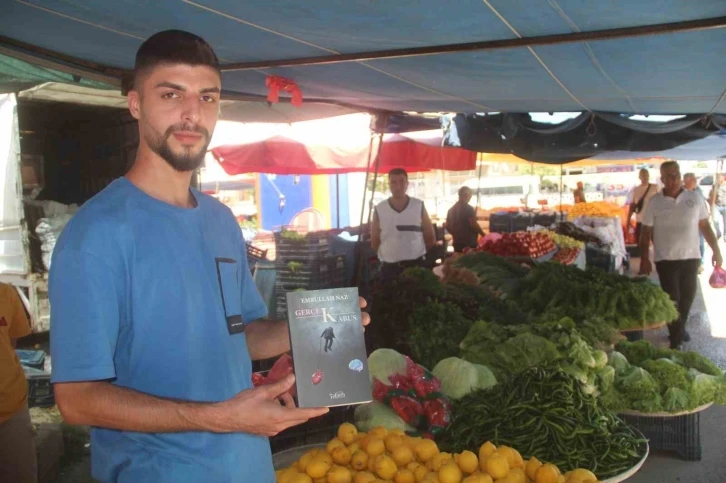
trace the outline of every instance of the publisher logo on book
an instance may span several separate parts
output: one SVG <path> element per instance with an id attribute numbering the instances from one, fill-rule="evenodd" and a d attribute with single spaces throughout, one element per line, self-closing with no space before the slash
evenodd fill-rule
<path id="1" fill-rule="evenodd" d="M 334 393 L 329 393 L 330 399 L 332 400 L 343 399 L 346 397 L 344 392 L 342 391 L 338 391 Z"/>

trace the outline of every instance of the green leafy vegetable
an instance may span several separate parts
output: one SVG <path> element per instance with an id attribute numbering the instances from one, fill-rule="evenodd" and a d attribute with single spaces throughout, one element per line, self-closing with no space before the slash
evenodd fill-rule
<path id="1" fill-rule="evenodd" d="M 677 388 L 686 391 L 689 389 L 690 383 L 687 369 L 679 365 L 668 359 L 646 360 L 642 367 L 658 382 L 661 393 L 665 392 L 670 388 Z"/>
<path id="2" fill-rule="evenodd" d="M 407 432 L 411 432 L 415 429 L 410 426 L 393 410 L 384 404 L 377 402 L 371 402 L 357 407 L 354 413 L 355 424 L 360 431 L 367 432 L 372 429 L 379 426 L 389 429 L 400 429 Z"/>
<path id="3" fill-rule="evenodd" d="M 609 356 L 609 360 L 608 364 L 614 368 L 617 374 L 624 373 L 631 367 L 627 359 L 624 355 L 617 351 L 612 351 Z"/>
<path id="4" fill-rule="evenodd" d="M 691 393 L 694 399 L 696 406 L 700 406 L 716 400 L 717 397 L 722 390 L 722 379 L 716 376 L 701 373 L 695 369 L 691 369 L 687 372 L 691 381 Z"/>
<path id="5" fill-rule="evenodd" d="M 406 373 L 406 361 L 403 355 L 394 350 L 382 348 L 374 351 L 369 355 L 368 360 L 369 375 L 371 380 L 377 379 L 385 384 L 389 384 L 389 377 L 393 375 Z"/>
<path id="6" fill-rule="evenodd" d="M 689 394 L 689 393 L 684 390 L 675 387 L 671 387 L 666 391 L 663 397 L 663 408 L 668 412 L 680 412 L 692 409 L 692 399 Z"/>
<path id="7" fill-rule="evenodd" d="M 486 366 L 480 365 L 476 365 L 462 359 L 452 357 L 441 360 L 434 368 L 432 372 L 441 382 L 442 392 L 451 399 L 460 399 L 475 390 L 488 388 L 496 384 L 496 379 L 492 373 Z"/>
<path id="8" fill-rule="evenodd" d="M 615 380 L 616 374 L 615 369 L 611 366 L 605 366 L 598 371 L 597 375 L 600 389 L 603 394 L 608 391 L 613 387 Z"/>
<path id="9" fill-rule="evenodd" d="M 690 369 L 694 369 L 702 373 L 714 376 L 721 376 L 725 373 L 710 360 L 696 352 L 690 351 L 686 352 L 676 351 L 671 351 L 670 359 L 677 363 Z"/>
<path id="10" fill-rule="evenodd" d="M 630 409 L 646 412 L 652 412 L 659 411 L 662 407 L 662 401 L 658 384 L 646 370 L 632 365 L 631 368 L 616 379 L 616 389 L 622 393 L 628 400 Z"/>
<path id="11" fill-rule="evenodd" d="M 630 364 L 641 366 L 646 360 L 653 359 L 655 354 L 655 347 L 649 342 L 644 340 L 634 341 L 636 342 L 624 341 L 616 345 L 616 350 L 623 354 Z"/>
<path id="12" fill-rule="evenodd" d="M 600 369 L 604 368 L 608 363 L 608 356 L 606 352 L 601 350 L 597 350 L 592 353 L 592 355 L 595 361 L 595 368 Z"/>
<path id="13" fill-rule="evenodd" d="M 409 343 L 414 361 L 429 369 L 443 359 L 459 355 L 459 344 L 466 336 L 473 323 L 462 316 L 461 310 L 454 304 L 431 301 L 414 308 L 408 323 Z"/>

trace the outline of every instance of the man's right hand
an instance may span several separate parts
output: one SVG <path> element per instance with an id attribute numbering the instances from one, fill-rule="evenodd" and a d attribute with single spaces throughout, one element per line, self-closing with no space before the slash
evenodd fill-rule
<path id="1" fill-rule="evenodd" d="M 287 393 L 294 383 L 295 377 L 291 375 L 272 384 L 260 386 L 241 392 L 232 398 L 216 405 L 216 411 L 220 426 L 219 432 L 240 432 L 256 434 L 267 436 L 273 436 L 288 428 L 301 424 L 312 418 L 326 414 L 329 410 L 325 408 L 317 408 L 303 409 L 294 407 L 294 403 Z M 280 397 L 285 404 L 281 404 Z"/>
<path id="2" fill-rule="evenodd" d="M 640 262 L 640 266 L 639 275 L 650 275 L 652 272 L 652 265 L 651 261 L 647 258 L 641 258 Z"/>

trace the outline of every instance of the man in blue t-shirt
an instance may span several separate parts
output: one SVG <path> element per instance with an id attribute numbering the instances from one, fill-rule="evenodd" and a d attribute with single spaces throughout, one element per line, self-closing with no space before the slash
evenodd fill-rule
<path id="1" fill-rule="evenodd" d="M 183 31 L 166 31 L 149 38 L 137 52 L 133 88 L 128 97 L 129 111 L 138 121 L 140 140 L 135 163 L 125 177 L 115 181 L 78 211 L 62 234 L 55 249 L 50 277 L 52 378 L 58 405 L 67 423 L 91 425 L 92 476 L 105 482 L 137 483 L 224 482 L 274 482 L 268 436 L 325 413 L 327 409 L 297 409 L 287 392 L 294 382 L 292 376 L 276 384 L 253 388 L 251 382 L 251 359 L 271 358 L 289 350 L 287 324 L 283 321 L 262 321 L 267 310 L 249 274 L 241 232 L 231 212 L 216 200 L 190 188 L 191 173 L 201 164 L 218 117 L 221 80 L 217 57 L 205 40 Z"/>

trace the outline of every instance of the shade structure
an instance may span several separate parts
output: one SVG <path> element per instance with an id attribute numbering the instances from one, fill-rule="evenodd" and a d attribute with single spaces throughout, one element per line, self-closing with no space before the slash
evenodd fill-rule
<path id="1" fill-rule="evenodd" d="M 442 146 L 442 134 L 439 130 L 412 133 L 383 135 L 382 145 L 376 135 L 370 143 L 363 143 L 360 138 L 349 143 L 307 144 L 304 140 L 283 136 L 275 136 L 257 142 L 235 145 L 226 145 L 215 147 L 211 151 L 227 173 L 231 175 L 254 172 L 274 174 L 336 174 L 364 172 L 374 168 L 377 162 L 378 172 L 386 172 L 394 168 L 402 168 L 410 172 L 420 172 L 434 170 L 462 171 L 476 169 L 476 153 L 463 149 Z M 376 162 L 376 153 L 380 157 Z"/>

